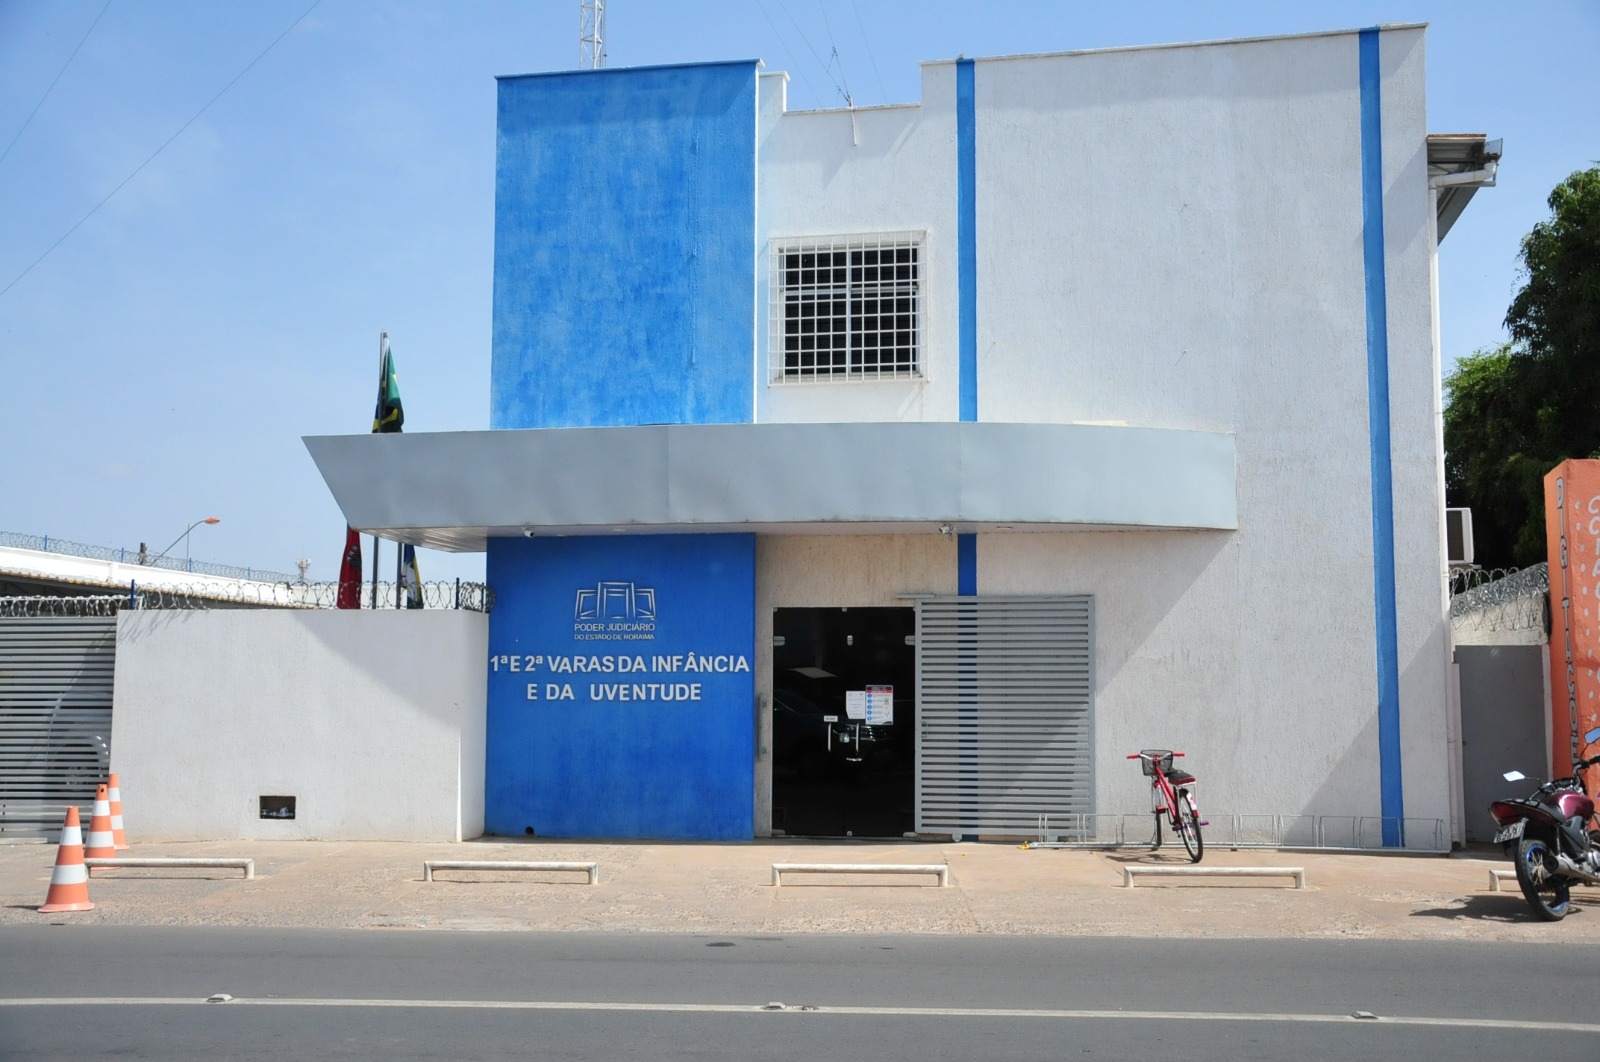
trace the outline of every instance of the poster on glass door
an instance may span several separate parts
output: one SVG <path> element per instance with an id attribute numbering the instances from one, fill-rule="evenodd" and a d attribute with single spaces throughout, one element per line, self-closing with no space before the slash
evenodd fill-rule
<path id="1" fill-rule="evenodd" d="M 870 725 L 889 725 L 893 723 L 893 685 L 868 685 L 865 690 L 865 721 Z"/>

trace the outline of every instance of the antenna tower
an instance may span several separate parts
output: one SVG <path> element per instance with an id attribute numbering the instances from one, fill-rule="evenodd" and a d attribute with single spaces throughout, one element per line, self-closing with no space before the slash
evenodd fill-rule
<path id="1" fill-rule="evenodd" d="M 580 11 L 580 69 L 599 69 L 604 67 L 606 55 L 604 44 L 604 16 L 605 0 L 581 0 Z"/>

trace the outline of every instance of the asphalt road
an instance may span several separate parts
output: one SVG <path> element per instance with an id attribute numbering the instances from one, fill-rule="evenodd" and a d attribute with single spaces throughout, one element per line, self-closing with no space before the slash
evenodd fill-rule
<path id="1" fill-rule="evenodd" d="M 1397 1058 L 1412 1054 L 1461 1059 L 1520 1057 L 1600 1058 L 1600 1015 L 1593 1015 L 1585 949 L 1575 945 L 1409 941 L 1163 940 L 933 936 L 740 936 L 347 931 L 66 925 L 0 928 L 0 1059 L 274 1059 L 832 1059 L 858 1057 L 924 1059 Z"/>

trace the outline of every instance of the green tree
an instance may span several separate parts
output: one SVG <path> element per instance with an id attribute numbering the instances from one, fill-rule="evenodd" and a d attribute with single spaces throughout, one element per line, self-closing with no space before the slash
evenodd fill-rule
<path id="1" fill-rule="evenodd" d="M 1564 459 L 1600 457 L 1600 166 L 1572 174 L 1554 189 L 1547 201 L 1552 213 L 1523 239 L 1520 251 L 1524 282 L 1504 318 L 1512 342 L 1462 358 L 1446 380 L 1445 435 L 1447 504 L 1472 508 L 1478 562 L 1486 566 L 1529 565 L 1545 558 L 1542 476 Z"/>
<path id="2" fill-rule="evenodd" d="M 1542 478 L 1550 464 L 1538 450 L 1538 441 L 1528 427 L 1537 420 L 1536 389 L 1531 382 L 1531 363 L 1507 344 L 1460 359 L 1445 382 L 1446 404 L 1444 419 L 1445 470 L 1448 505 L 1472 508 L 1476 554 L 1480 564 L 1493 567 L 1536 562 L 1543 555 L 1542 520 L 1530 528 L 1527 514 L 1542 515 Z"/>

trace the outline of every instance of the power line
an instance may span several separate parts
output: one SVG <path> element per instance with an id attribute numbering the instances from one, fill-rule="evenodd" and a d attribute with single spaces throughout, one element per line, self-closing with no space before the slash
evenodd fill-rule
<path id="1" fill-rule="evenodd" d="M 106 0 L 106 2 L 93 22 L 73 50 L 40 100 L 33 109 L 3 153 L 0 153 L 0 162 L 3 162 L 39 110 L 52 93 L 54 88 L 111 5 L 112 0 Z"/>
<path id="2" fill-rule="evenodd" d="M 777 24 L 773 21 L 762 0 L 757 0 L 757 4 L 773 30 L 775 35 L 789 57 L 792 66 L 806 84 L 808 90 L 815 97 L 816 93 L 797 58 L 789 46 Z"/>
<path id="3" fill-rule="evenodd" d="M 780 9 L 789 20 L 803 41 L 836 89 L 848 101 L 848 94 L 838 80 L 834 79 L 830 71 L 830 64 L 824 62 L 794 18 L 784 5 L 782 0 L 776 0 Z"/>
<path id="4" fill-rule="evenodd" d="M 314 0 L 310 7 L 264 49 L 171 136 L 34 261 L 0 290 L 0 298 L 24 278 L 135 177 L 196 121 L 280 42 L 320 5 L 323 0 Z"/>
<path id="5" fill-rule="evenodd" d="M 831 52 L 830 63 L 837 60 L 840 80 L 844 84 L 841 91 L 848 107 L 854 108 L 853 97 L 849 90 L 848 80 L 843 68 L 842 58 L 839 53 L 827 16 L 823 0 L 817 0 L 818 7 L 822 17 L 825 30 L 828 35 Z"/>
<path id="6" fill-rule="evenodd" d="M 852 5 L 865 47 L 869 57 L 869 61 L 880 88 L 882 102 L 886 104 L 890 102 L 887 91 L 881 78 L 864 24 L 862 22 L 858 4 L 852 0 Z"/>

